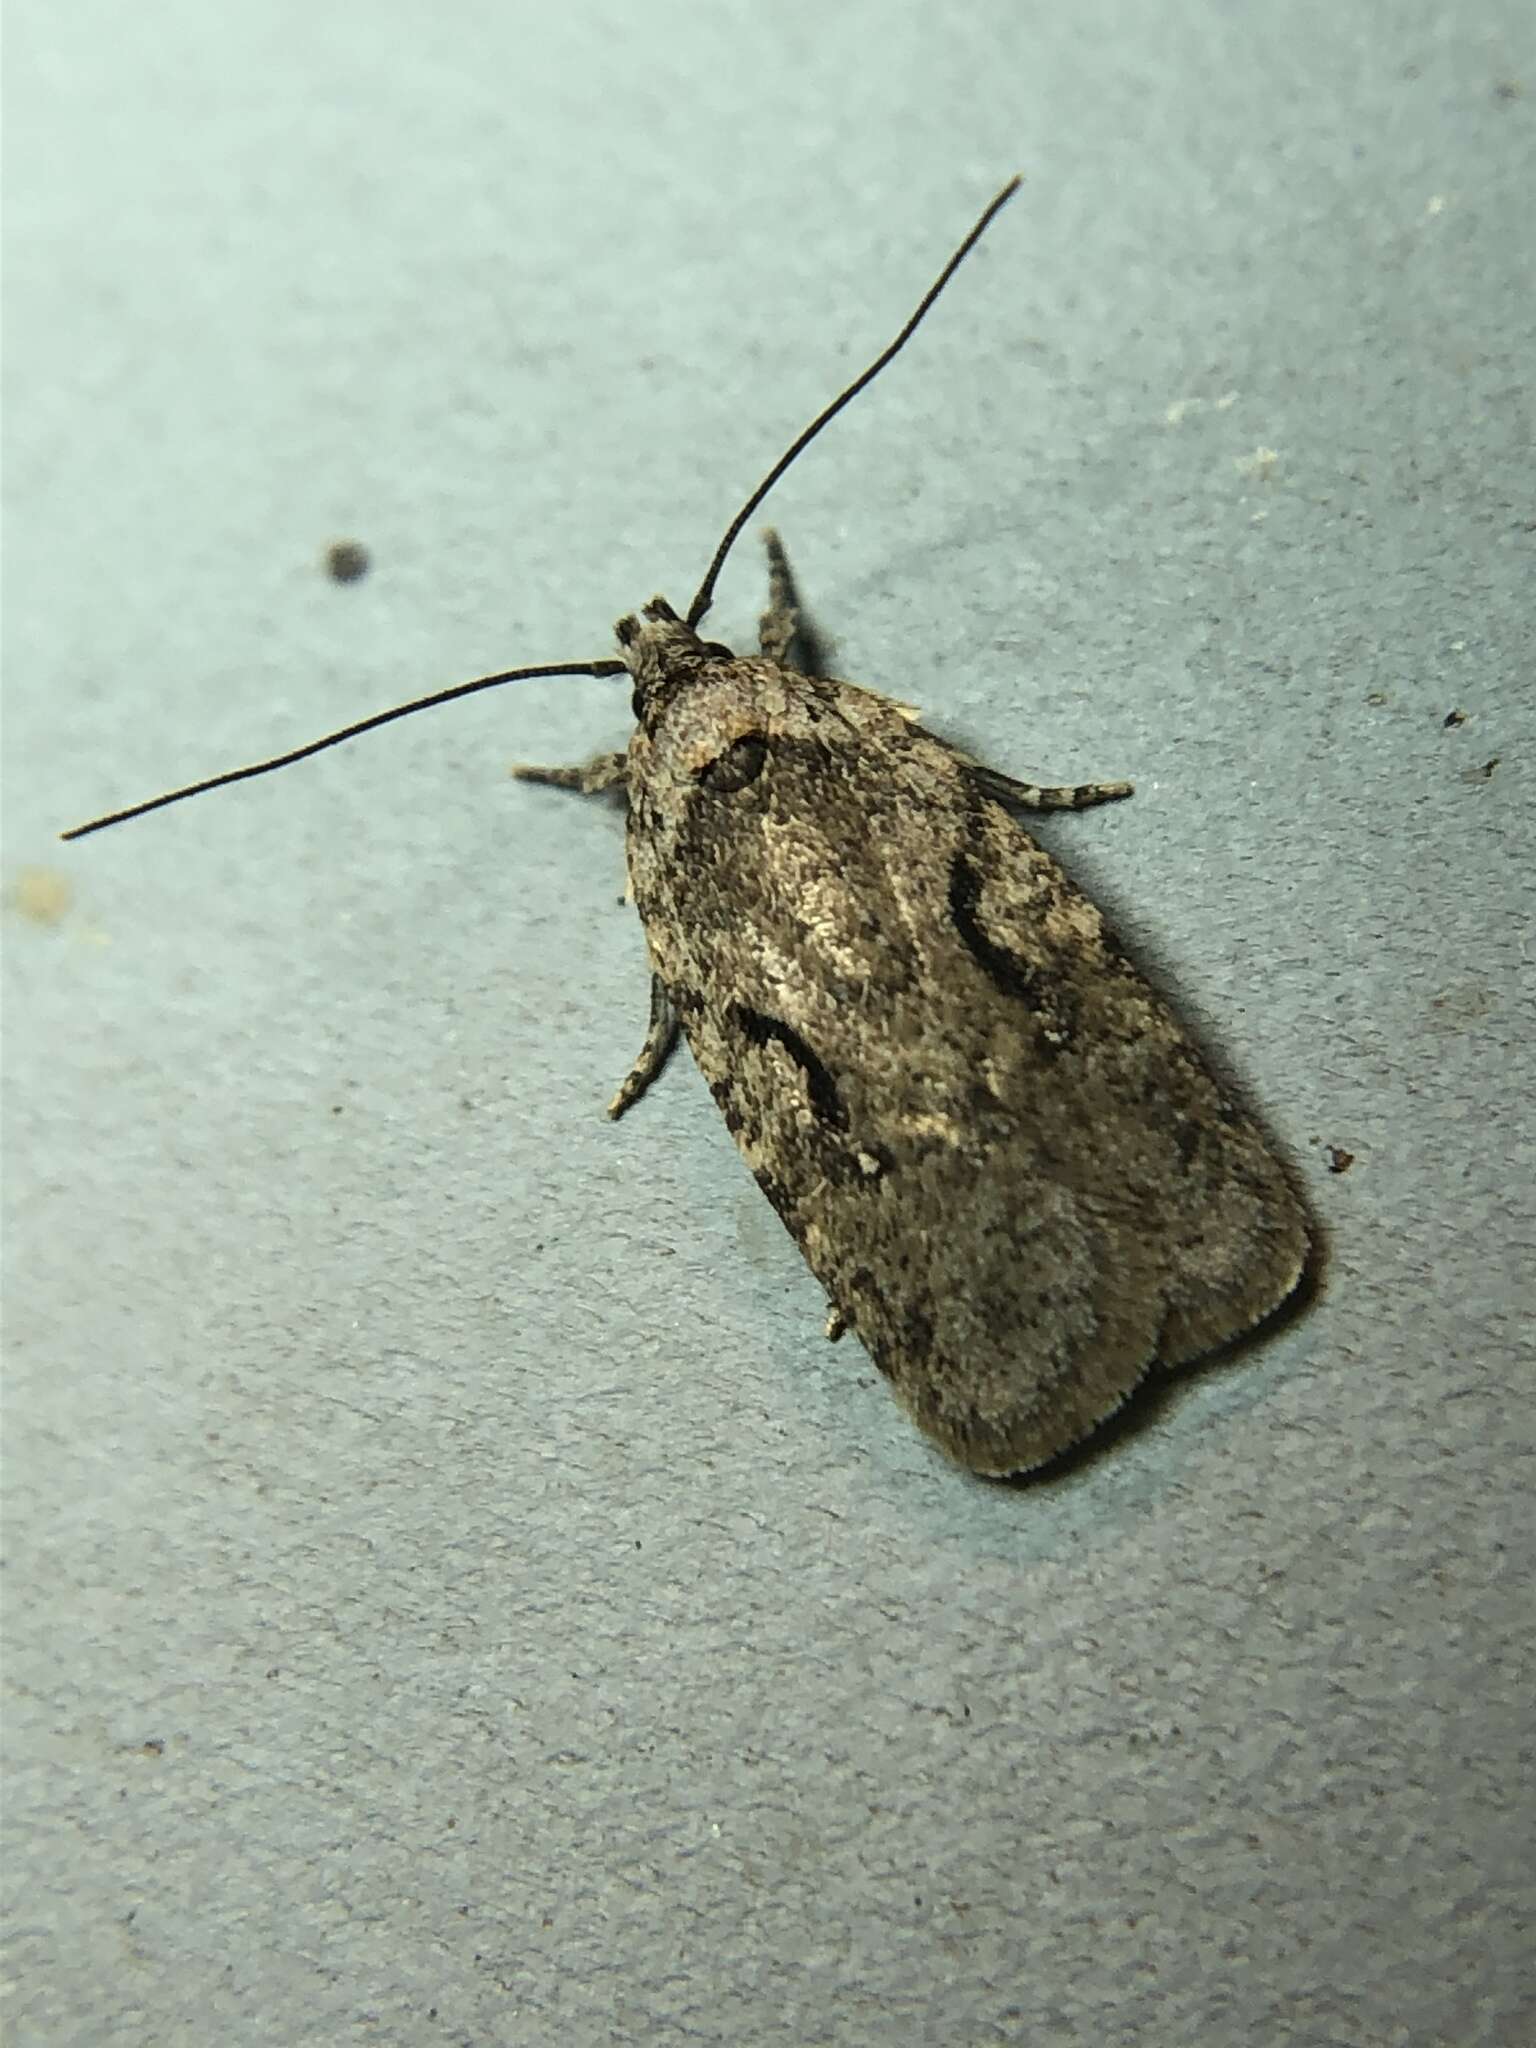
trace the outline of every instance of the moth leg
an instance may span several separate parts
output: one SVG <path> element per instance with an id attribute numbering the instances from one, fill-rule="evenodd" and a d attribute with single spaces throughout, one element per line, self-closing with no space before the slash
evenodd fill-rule
<path id="1" fill-rule="evenodd" d="M 800 628 L 798 596 L 780 537 L 774 528 L 766 528 L 762 535 L 768 559 L 768 608 L 761 616 L 759 624 L 759 645 L 762 655 L 782 666 L 789 666 L 791 652 Z"/>
<path id="2" fill-rule="evenodd" d="M 625 787 L 627 756 L 623 753 L 600 754 L 586 763 L 567 767 L 554 767 L 531 764 L 514 764 L 511 771 L 516 779 L 568 789 L 584 795 L 595 795 Z"/>
<path id="3" fill-rule="evenodd" d="M 954 750 L 975 786 L 985 795 L 1005 806 L 1037 811 L 1079 810 L 1128 797 L 1133 793 L 1133 784 L 1127 781 L 1092 783 L 1074 786 L 1042 786 L 1019 781 Z"/>
<path id="4" fill-rule="evenodd" d="M 769 528 L 763 532 L 769 571 L 768 609 L 760 617 L 759 640 L 761 654 L 781 666 L 812 677 L 827 673 L 826 645 L 801 608 L 798 591 L 781 541 L 775 529 Z"/>
<path id="5" fill-rule="evenodd" d="M 676 1046 L 679 1034 L 677 1015 L 661 980 L 653 974 L 651 982 L 650 1015 L 646 1038 L 639 1054 L 608 1107 L 608 1115 L 615 1120 L 637 1101 L 659 1074 Z"/>

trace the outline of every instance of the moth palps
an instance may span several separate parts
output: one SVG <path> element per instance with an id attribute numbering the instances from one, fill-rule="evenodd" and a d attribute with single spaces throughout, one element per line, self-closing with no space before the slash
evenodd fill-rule
<path id="1" fill-rule="evenodd" d="M 1100 914 L 1015 820 L 1018 811 L 1078 808 L 1131 793 L 1124 782 L 1054 790 L 1016 781 L 966 756 L 884 696 L 797 667 L 803 636 L 783 548 L 769 535 L 769 596 L 757 655 L 739 655 L 699 634 L 725 555 L 785 467 L 901 348 L 1019 180 L 993 200 L 893 343 L 795 439 L 728 527 L 685 618 L 660 597 L 618 623 L 619 657 L 502 671 L 381 713 L 297 749 L 79 826 L 67 838 L 289 763 L 423 708 L 524 676 L 629 673 L 635 725 L 626 749 L 573 769 L 521 769 L 523 776 L 588 794 L 623 791 L 629 874 L 653 966 L 649 1032 L 610 1109 L 621 1115 L 657 1076 L 682 1032 L 747 1162 L 830 1298 L 829 1335 L 852 1329 L 925 1431 L 965 1467 L 998 1476 L 1039 1466 L 1092 1432 L 1154 1366 L 1188 1363 L 1250 1329 L 1293 1293 L 1309 1250 L 1305 1212 L 1260 1129 L 1217 1081 L 1177 1018 L 1121 953 Z"/>

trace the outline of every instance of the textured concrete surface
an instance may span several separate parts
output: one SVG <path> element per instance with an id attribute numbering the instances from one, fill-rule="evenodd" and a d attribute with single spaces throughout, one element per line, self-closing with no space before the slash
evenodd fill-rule
<path id="1" fill-rule="evenodd" d="M 5 1006 L 8 2037 L 11 2043 L 646 2042 L 1520 2043 L 1532 2033 L 1533 1006 L 1530 976 L 1536 32 L 1526 5 L 848 5 L 295 6 L 16 2 L 7 29 Z M 773 508 L 844 673 L 893 691 L 1019 774 L 1135 777 L 1137 800 L 1047 834 L 1251 1091 L 1299 1165 L 1331 1246 L 1320 1298 L 1270 1342 L 1190 1379 L 1063 1477 L 1013 1490 L 967 1481 L 929 1452 L 852 1345 L 824 1345 L 819 1298 L 684 1061 L 619 1129 L 600 1110 L 644 1028 L 644 965 L 613 819 L 506 780 L 513 757 L 564 759 L 623 739 L 626 692 L 594 681 L 523 685 L 70 850 L 50 836 L 71 820 L 489 667 L 606 652 L 611 619 L 659 587 L 682 601 L 737 500 L 793 429 L 891 333 L 981 201 L 1017 166 L 1029 184 L 917 345 L 783 486 Z M 722 585 L 717 630 L 750 633 L 761 571 L 749 548 Z M 353 535 L 374 553 L 363 581 L 327 581 L 320 550 Z"/>

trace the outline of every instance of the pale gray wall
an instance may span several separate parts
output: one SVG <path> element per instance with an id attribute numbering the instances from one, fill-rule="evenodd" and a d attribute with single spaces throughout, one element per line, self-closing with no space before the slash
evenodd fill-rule
<path id="1" fill-rule="evenodd" d="M 9 11 L 7 370 L 6 1154 L 10 2040 L 35 2043 L 654 2042 L 1513 2043 L 1530 2008 L 1533 1015 L 1529 974 L 1536 32 L 1525 0 L 1414 4 L 630 4 L 376 6 L 15 1 Z M 929 1452 L 853 1345 L 823 1344 L 820 1300 L 684 1060 L 619 1129 L 600 1113 L 644 1026 L 644 966 L 614 819 L 506 781 L 513 757 L 561 759 L 623 739 L 628 691 L 592 681 L 523 686 L 70 850 L 56 826 L 487 667 L 606 652 L 612 618 L 659 588 L 683 600 L 732 506 L 790 432 L 891 333 L 983 198 L 1016 166 L 1029 182 L 917 346 L 788 480 L 773 507 L 846 674 L 893 691 L 1017 773 L 1135 777 L 1137 800 L 1046 833 L 1248 1085 L 1298 1162 L 1332 1241 L 1325 1296 L 1272 1342 L 1198 1378 L 1065 1478 L 1012 1491 L 967 1481 Z M 723 584 L 715 629 L 749 634 L 761 575 L 747 548 Z M 366 539 L 377 568 L 343 590 L 314 567 L 333 535 Z M 72 907 L 44 922 L 28 866 L 68 877 Z"/>

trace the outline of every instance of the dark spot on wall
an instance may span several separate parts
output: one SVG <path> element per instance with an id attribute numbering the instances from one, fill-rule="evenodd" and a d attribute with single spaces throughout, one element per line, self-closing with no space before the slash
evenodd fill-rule
<path id="1" fill-rule="evenodd" d="M 330 542 L 323 552 L 322 559 L 325 572 L 333 581 L 344 584 L 358 581 L 366 575 L 371 565 L 371 558 L 367 547 L 355 540 L 346 539 Z"/>

